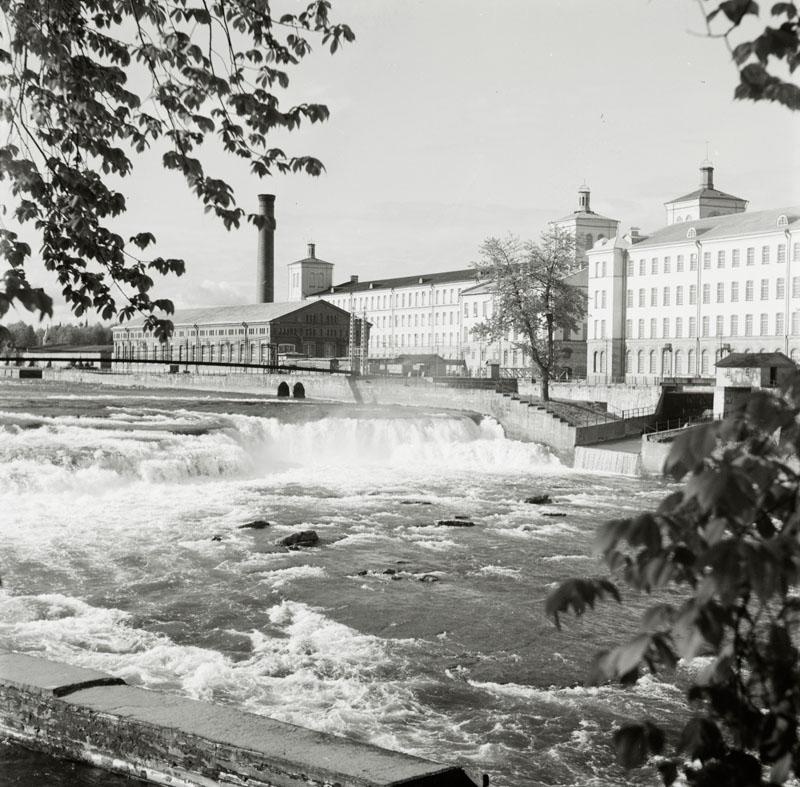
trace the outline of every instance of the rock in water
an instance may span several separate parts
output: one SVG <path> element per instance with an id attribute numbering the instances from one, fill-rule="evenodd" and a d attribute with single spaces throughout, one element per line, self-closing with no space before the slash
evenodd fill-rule
<path id="1" fill-rule="evenodd" d="M 419 577 L 419 581 L 427 583 L 433 583 L 439 581 L 439 577 L 435 575 L 431 574 L 425 574 Z"/>
<path id="2" fill-rule="evenodd" d="M 436 526 L 443 527 L 474 527 L 474 522 L 464 518 L 457 517 L 452 519 L 442 519 L 436 521 Z"/>
<path id="3" fill-rule="evenodd" d="M 291 547 L 303 547 L 314 546 L 319 542 L 319 538 L 316 532 L 312 530 L 307 530 L 290 534 L 281 540 L 279 543 L 284 546 Z"/>
<path id="4" fill-rule="evenodd" d="M 526 503 L 531 504 L 542 505 L 552 503 L 552 500 L 550 496 L 546 494 L 536 495 L 526 498 L 525 501 Z"/>
<path id="5" fill-rule="evenodd" d="M 211 541 L 214 542 L 221 542 L 223 539 L 221 535 L 216 534 L 212 536 Z"/>
<path id="6" fill-rule="evenodd" d="M 268 527 L 271 525 L 267 520 L 254 520 L 238 526 L 238 529 L 263 529 Z"/>
<path id="7" fill-rule="evenodd" d="M 564 512 L 544 512 L 543 511 L 542 516 L 549 517 L 566 517 L 566 513 Z"/>

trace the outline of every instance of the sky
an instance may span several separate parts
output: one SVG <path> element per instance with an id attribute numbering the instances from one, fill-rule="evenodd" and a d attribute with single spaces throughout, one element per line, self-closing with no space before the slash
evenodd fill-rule
<path id="1" fill-rule="evenodd" d="M 800 114 L 771 104 L 732 101 L 737 75 L 722 41 L 706 39 L 697 0 L 351 0 L 333 0 L 334 16 L 352 26 L 357 40 L 332 56 L 320 48 L 292 73 L 291 100 L 327 103 L 331 119 L 275 139 L 288 153 L 317 155 L 327 167 L 323 176 L 288 175 L 260 180 L 212 145 L 204 152 L 208 173 L 228 179 L 242 207 L 255 211 L 259 192 L 276 194 L 276 300 L 287 299 L 286 264 L 306 256 L 307 242 L 316 243 L 317 256 L 335 264 L 335 283 L 358 273 L 361 280 L 469 267 L 485 237 L 512 234 L 535 239 L 548 222 L 577 208 L 577 188 L 584 182 L 591 186 L 593 210 L 648 232 L 664 224 L 664 202 L 696 188 L 700 182 L 699 165 L 709 152 L 718 189 L 749 199 L 749 211 L 800 204 Z M 121 228 L 155 233 L 158 253 L 187 260 L 186 276 L 165 280 L 156 293 L 183 306 L 247 303 L 255 300 L 256 231 L 251 224 L 230 232 L 208 215 L 177 174 L 161 172 L 159 156 L 152 152 L 136 161 L 134 175 L 123 182 L 129 209 Z M 56 296 L 58 287 L 32 264 L 30 278 Z M 57 300 L 56 321 L 68 318 L 68 310 Z"/>

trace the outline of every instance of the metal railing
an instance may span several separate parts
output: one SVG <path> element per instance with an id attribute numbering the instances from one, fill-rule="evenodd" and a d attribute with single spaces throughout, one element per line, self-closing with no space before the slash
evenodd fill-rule
<path id="1" fill-rule="evenodd" d="M 651 426 L 645 428 L 644 435 L 648 441 L 658 442 L 663 440 L 667 440 L 676 435 L 693 426 L 718 420 L 722 420 L 720 415 L 707 415 L 706 416 L 676 417 L 669 419 L 659 421 Z"/>

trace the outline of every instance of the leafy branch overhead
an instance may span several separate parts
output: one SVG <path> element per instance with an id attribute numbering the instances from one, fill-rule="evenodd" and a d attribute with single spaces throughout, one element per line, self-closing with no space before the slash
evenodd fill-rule
<path id="1" fill-rule="evenodd" d="M 672 784 L 682 771 L 687 785 L 740 785 L 782 784 L 800 775 L 800 601 L 796 593 L 800 578 L 800 376 L 781 392 L 754 392 L 743 410 L 731 417 L 684 432 L 674 441 L 665 470 L 684 485 L 667 496 L 655 511 L 606 523 L 598 531 L 596 547 L 614 577 L 637 592 L 654 595 L 653 602 L 642 615 L 638 631 L 630 641 L 597 655 L 592 679 L 635 682 L 643 670 L 670 673 L 676 666 L 704 656 L 705 665 L 692 677 L 688 692 L 691 713 L 677 739 L 672 741 L 650 721 L 628 723 L 619 728 L 613 741 L 621 764 L 636 768 L 655 754 L 664 784 Z M 566 581 L 548 598 L 546 610 L 557 622 L 568 611 L 580 615 L 604 598 L 620 599 L 616 582 L 605 578 Z"/>
<path id="2" fill-rule="evenodd" d="M 739 71 L 739 81 L 734 94 L 736 99 L 763 100 L 774 101 L 794 110 L 800 109 L 800 87 L 789 78 L 800 64 L 800 16 L 795 2 L 778 2 L 771 5 L 769 13 L 776 26 L 765 25 L 754 38 L 737 43 L 733 42 L 734 35 L 747 27 L 760 13 L 760 5 L 753 0 L 698 0 L 705 15 L 709 36 L 723 38 Z"/>
<path id="3" fill-rule="evenodd" d="M 323 163 L 309 155 L 293 156 L 269 142 L 273 132 L 327 120 L 329 112 L 323 104 L 302 103 L 282 108 L 277 94 L 289 87 L 289 74 L 310 52 L 314 41 L 333 52 L 355 37 L 349 26 L 331 21 L 329 0 L 313 0 L 300 12 L 273 16 L 269 4 L 247 0 L 73 0 L 0 0 L 0 114 L 10 133 L 0 148 L 0 178 L 7 180 L 14 200 L 13 217 L 18 224 L 32 223 L 41 239 L 41 258 L 46 269 L 55 272 L 64 296 L 77 316 L 94 309 L 105 319 L 147 314 L 146 326 L 163 339 L 172 330 L 170 321 L 156 318 L 155 311 L 173 312 L 171 301 L 151 298 L 154 276 L 183 273 L 184 260 L 142 255 L 157 239 L 145 229 L 126 240 L 113 230 L 113 220 L 125 211 L 126 200 L 115 184 L 132 172 L 136 155 L 157 144 L 165 168 L 180 173 L 203 205 L 230 229 L 247 220 L 259 226 L 261 218 L 240 208 L 230 185 L 205 169 L 199 148 L 208 137 L 214 137 L 226 152 L 247 161 L 253 174 L 262 177 L 276 173 L 321 174 Z M 33 251 L 4 222 L 0 226 L 0 256 L 8 266 L 0 293 L 0 318 L 15 302 L 41 315 L 53 313 L 51 298 L 29 284 L 26 268 Z"/>

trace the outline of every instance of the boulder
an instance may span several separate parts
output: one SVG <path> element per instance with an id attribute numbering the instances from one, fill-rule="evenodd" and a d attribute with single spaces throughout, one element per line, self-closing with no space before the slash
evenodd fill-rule
<path id="1" fill-rule="evenodd" d="M 432 583 L 440 581 L 436 575 L 430 574 L 425 574 L 419 577 L 419 582 Z"/>
<path id="2" fill-rule="evenodd" d="M 440 527 L 474 527 L 475 523 L 465 518 L 455 517 L 454 518 L 437 520 L 435 524 Z"/>
<path id="3" fill-rule="evenodd" d="M 531 504 L 542 505 L 552 503 L 552 500 L 550 496 L 545 494 L 531 496 L 525 499 L 525 503 Z"/>
<path id="4" fill-rule="evenodd" d="M 221 542 L 223 539 L 222 535 L 216 534 L 212 536 L 211 541 L 214 542 Z"/>
<path id="5" fill-rule="evenodd" d="M 239 525 L 237 529 L 258 529 L 258 530 L 266 528 L 270 526 L 270 524 L 268 521 L 259 519 L 260 520 L 255 520 Z"/>
<path id="6" fill-rule="evenodd" d="M 549 517 L 566 517 L 567 514 L 564 512 L 542 512 L 542 516 Z"/>
<path id="7" fill-rule="evenodd" d="M 293 533 L 280 540 L 279 544 L 288 547 L 307 547 L 316 545 L 319 541 L 317 533 L 313 530 L 306 530 Z"/>

